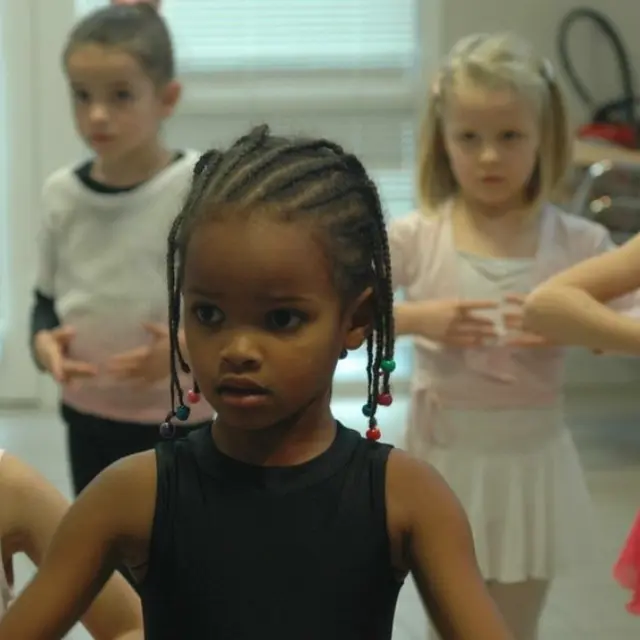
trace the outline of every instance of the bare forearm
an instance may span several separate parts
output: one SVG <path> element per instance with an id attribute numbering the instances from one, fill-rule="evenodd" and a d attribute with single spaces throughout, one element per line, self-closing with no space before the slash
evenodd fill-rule
<path id="1" fill-rule="evenodd" d="M 640 322 L 620 314 L 597 301 L 588 294 L 576 288 L 558 285 L 552 287 L 546 286 L 535 292 L 526 301 L 524 309 L 524 321 L 525 329 L 534 332 L 561 344 L 636 354 L 640 355 Z"/>
<path id="2" fill-rule="evenodd" d="M 135 631 L 127 632 L 126 634 L 117 636 L 112 640 L 144 640 L 144 630 L 137 630 Z"/>
<path id="3" fill-rule="evenodd" d="M 395 329 L 396 335 L 414 335 L 418 333 L 417 328 L 417 316 L 415 303 L 407 302 L 403 302 L 394 305 L 394 313 Z"/>
<path id="4" fill-rule="evenodd" d="M 137 595 L 120 574 L 116 571 L 98 595 L 83 617 L 82 622 L 94 640 L 143 640 L 143 619 L 141 603 Z"/>
<path id="5" fill-rule="evenodd" d="M 40 640 L 44 638 L 64 638 L 89 606 L 99 586 L 92 584 L 89 590 L 82 593 L 75 592 L 69 597 L 67 590 L 36 575 L 34 579 L 12 605 L 0 622 L 0 640 Z"/>
<path id="6" fill-rule="evenodd" d="M 37 291 L 35 293 L 35 301 L 31 311 L 31 320 L 30 343 L 32 357 L 38 369 L 44 373 L 45 369 L 39 359 L 35 348 L 36 340 L 36 336 L 42 331 L 49 331 L 58 327 L 61 323 L 55 309 L 55 300 Z"/>
<path id="7" fill-rule="evenodd" d="M 442 312 L 438 310 L 443 301 L 436 301 L 404 302 L 395 304 L 394 309 L 395 331 L 397 336 L 406 335 L 418 336 L 433 341 L 439 341 L 441 333 L 441 329 L 438 317 Z"/>

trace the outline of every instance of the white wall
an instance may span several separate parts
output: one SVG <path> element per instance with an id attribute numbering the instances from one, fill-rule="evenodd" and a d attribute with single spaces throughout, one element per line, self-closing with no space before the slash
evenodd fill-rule
<path id="1" fill-rule="evenodd" d="M 602 100 L 612 99 L 620 95 L 620 83 L 619 76 L 610 47 L 599 32 L 594 33 L 594 29 L 584 29 L 588 40 L 588 59 L 591 66 L 595 95 Z M 593 0 L 588 3 L 590 7 L 608 15 L 617 26 L 632 60 L 636 67 L 636 83 L 640 77 L 640 38 L 638 38 L 638 30 L 640 26 L 640 3 L 633 0 L 628 1 L 622 0 L 611 2 L 604 0 Z M 640 86 L 636 85 L 636 90 L 640 90 Z"/>
<path id="2" fill-rule="evenodd" d="M 3 0 L 5 12 L 11 10 L 10 30 L 14 78 L 27 79 L 27 85 L 13 87 L 12 103 L 15 111 L 9 125 L 14 136 L 11 151 L 14 186 L 10 209 L 14 251 L 13 269 L 14 287 L 11 294 L 15 310 L 12 338 L 18 346 L 0 363 L 0 400 L 17 396 L 20 388 L 33 396 L 33 372 L 24 347 L 26 340 L 26 316 L 33 276 L 33 231 L 38 213 L 39 190 L 45 175 L 62 164 L 76 160 L 83 152 L 70 120 L 67 94 L 59 64 L 59 53 L 73 16 L 73 0 Z M 329 85 L 317 77 L 299 79 L 294 83 L 281 79 L 275 92 L 263 81 L 237 79 L 233 84 L 211 86 L 187 77 L 184 104 L 166 129 L 168 140 L 177 145 L 197 147 L 224 144 L 252 123 L 267 121 L 277 130 L 315 132 L 340 140 L 346 146 L 358 151 L 373 169 L 397 169 L 402 159 L 401 132 L 406 123 L 414 122 L 422 91 L 411 91 L 411 79 L 348 77 Z M 514 29 L 524 33 L 545 54 L 555 60 L 555 31 L 562 14 L 578 3 L 567 0 L 540 0 L 536 3 L 523 3 L 510 0 L 437 0 L 422 5 L 419 27 L 425 41 L 423 68 L 413 80 L 426 79 L 435 64 L 457 38 L 472 31 Z M 573 382 L 611 384 L 640 380 L 640 364 L 628 359 L 597 359 L 582 355 L 571 359 L 569 369 Z M 619 1 L 612 13 L 619 22 L 640 67 L 640 49 L 635 39 L 635 28 L 640 22 L 640 3 Z M 600 45 L 587 28 L 580 31 L 574 51 L 584 58 L 584 70 L 593 77 Z M 366 98 L 355 105 L 348 92 L 356 81 Z M 51 402 L 54 395 L 52 386 L 41 380 L 38 392 Z M 605 70 L 593 80 L 599 88 Z M 585 115 L 574 105 L 577 118 Z M 327 91 L 335 95 L 333 100 L 326 100 Z"/>
<path id="3" fill-rule="evenodd" d="M 33 47 L 33 25 L 31 9 L 28 2 L 15 2 L 4 0 L 0 4 L 0 46 L 3 78 L 0 87 L 2 102 L 0 112 L 5 120 L 0 128 L 3 142 L 0 188 L 3 231 L 7 231 L 8 241 L 5 246 L 0 246 L 2 268 L 9 268 L 2 279 L 2 302 L 8 302 L 2 315 L 7 331 L 3 336 L 2 352 L 0 366 L 0 396 L 20 400 L 30 400 L 38 391 L 38 381 L 36 372 L 26 356 L 29 330 L 27 313 L 35 271 L 33 250 L 34 234 L 38 219 L 39 152 L 35 124 L 40 107 L 35 102 L 37 78 L 37 54 Z"/>
<path id="4" fill-rule="evenodd" d="M 502 30 L 514 30 L 526 36 L 541 53 L 557 63 L 557 28 L 563 16 L 572 9 L 585 6 L 606 14 L 615 22 L 631 55 L 633 64 L 640 70 L 640 41 L 637 36 L 640 19 L 640 2 L 633 0 L 619 0 L 612 2 L 605 0 L 539 0 L 535 2 L 513 2 L 509 0 L 478 0 L 471 2 L 464 0 L 442 0 L 440 7 L 440 23 L 441 27 L 439 45 L 444 52 L 460 37 L 471 32 Z M 614 96 L 618 88 L 618 73 L 606 42 L 599 32 L 586 23 L 580 23 L 572 29 L 571 45 L 572 59 L 588 86 L 592 88 L 597 99 L 605 100 Z M 587 114 L 570 91 L 569 94 L 576 119 L 583 120 Z"/>

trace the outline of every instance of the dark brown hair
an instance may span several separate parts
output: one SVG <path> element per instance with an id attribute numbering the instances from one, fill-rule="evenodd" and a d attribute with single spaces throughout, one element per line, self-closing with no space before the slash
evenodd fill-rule
<path id="1" fill-rule="evenodd" d="M 65 66 L 70 55 L 79 47 L 90 44 L 94 44 L 122 49 L 135 58 L 145 73 L 158 85 L 164 85 L 175 78 L 174 52 L 170 33 L 165 22 L 156 9 L 146 2 L 130 5 L 111 5 L 93 12 L 82 19 L 73 29 L 68 38 L 63 55 Z"/>

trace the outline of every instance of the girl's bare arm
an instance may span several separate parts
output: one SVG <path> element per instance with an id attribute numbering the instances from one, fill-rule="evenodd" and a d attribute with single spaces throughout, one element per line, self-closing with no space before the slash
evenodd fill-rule
<path id="1" fill-rule="evenodd" d="M 32 469 L 11 456 L 5 456 L 0 465 L 0 493 L 9 497 L 6 541 L 12 551 L 24 551 L 40 569 L 33 580 L 10 608 L 0 624 L 0 640 L 39 640 L 43 638 L 60 638 L 82 617 L 83 623 L 96 640 L 143 640 L 142 616 L 139 598 L 119 574 L 111 576 L 113 568 L 127 549 L 140 546 L 150 533 L 155 497 L 155 458 L 153 454 L 146 453 L 122 461 L 108 469 L 95 480 L 69 509 L 65 500 L 49 483 Z"/>
<path id="2" fill-rule="evenodd" d="M 488 592 L 478 567 L 470 527 L 462 508 L 445 482 L 430 466 L 412 458 L 403 452 L 394 450 L 389 458 L 387 474 L 387 499 L 389 518 L 395 523 L 391 528 L 402 531 L 399 536 L 391 536 L 401 541 L 405 565 L 412 573 L 427 611 L 443 640 L 514 640 Z"/>

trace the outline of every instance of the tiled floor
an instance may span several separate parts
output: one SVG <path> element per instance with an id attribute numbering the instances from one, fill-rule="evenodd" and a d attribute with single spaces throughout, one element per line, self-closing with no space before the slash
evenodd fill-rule
<path id="1" fill-rule="evenodd" d="M 611 566 L 635 512 L 640 506 L 640 398 L 623 395 L 617 398 L 590 393 L 573 399 L 569 406 L 572 429 L 586 469 L 590 486 L 602 526 L 601 545 L 595 558 L 585 558 L 585 568 L 577 574 L 556 581 L 545 618 L 542 640 L 632 640 L 640 637 L 640 619 L 633 618 L 624 611 L 625 595 L 611 580 Z M 62 428 L 56 415 L 21 412 L 0 413 L 0 446 L 9 450 L 35 466 L 65 492 L 69 493 Z M 425 640 L 425 618 L 413 586 L 409 583 L 403 590 L 398 610 L 394 640 Z M 397 399 L 392 408 L 386 410 L 381 417 L 385 434 L 391 441 L 399 441 L 407 400 Z M 360 412 L 361 400 L 337 399 L 334 406 L 337 416 L 351 426 L 357 427 L 362 421 Z M 17 565 L 19 585 L 25 582 L 31 570 L 27 562 L 20 560 Z M 85 640 L 88 636 L 79 628 L 69 636 L 74 640 Z"/>

